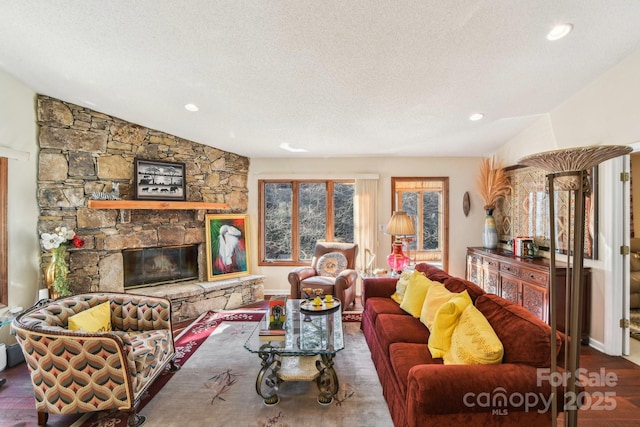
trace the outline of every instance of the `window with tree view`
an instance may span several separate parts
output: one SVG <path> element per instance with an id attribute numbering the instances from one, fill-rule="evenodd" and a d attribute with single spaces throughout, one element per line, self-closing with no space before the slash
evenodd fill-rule
<path id="1" fill-rule="evenodd" d="M 355 188 L 354 181 L 327 181 L 259 180 L 260 226 L 260 264 L 270 264 L 278 263 L 283 265 L 306 264 L 312 258 L 316 242 L 320 240 L 346 242 L 354 242 L 353 200 Z"/>
<path id="2" fill-rule="evenodd" d="M 402 178 L 392 177 L 392 204 L 393 210 L 401 210 L 407 212 L 414 222 L 415 236 L 409 236 L 409 249 L 408 253 L 413 263 L 422 261 L 441 264 L 447 270 L 448 263 L 448 178 L 444 177 L 430 178 Z"/>

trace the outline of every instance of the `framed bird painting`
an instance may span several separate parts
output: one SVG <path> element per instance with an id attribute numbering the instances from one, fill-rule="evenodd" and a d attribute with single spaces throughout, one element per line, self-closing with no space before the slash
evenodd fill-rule
<path id="1" fill-rule="evenodd" d="M 206 234 L 207 276 L 209 281 L 237 277 L 249 274 L 249 238 L 248 215 L 223 214 L 225 215 L 209 214 L 205 216 Z"/>

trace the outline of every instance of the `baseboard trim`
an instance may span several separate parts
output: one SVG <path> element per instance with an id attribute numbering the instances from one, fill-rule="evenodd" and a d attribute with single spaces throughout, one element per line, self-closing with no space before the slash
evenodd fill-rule
<path id="1" fill-rule="evenodd" d="M 592 339 L 594 338 L 589 338 L 589 346 L 601 352 L 606 354 L 605 350 L 604 349 L 604 345 L 602 342 Z"/>

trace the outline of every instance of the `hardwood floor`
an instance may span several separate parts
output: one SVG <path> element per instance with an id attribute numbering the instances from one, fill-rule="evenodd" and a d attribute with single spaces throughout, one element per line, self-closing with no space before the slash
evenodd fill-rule
<path id="1" fill-rule="evenodd" d="M 623 357 L 609 356 L 599 352 L 588 346 L 582 346 L 580 361 L 580 367 L 585 369 L 590 373 L 597 373 L 603 368 L 607 374 L 615 374 L 617 380 L 615 386 L 611 387 L 605 386 L 586 386 L 586 392 L 593 397 L 597 397 L 597 392 L 603 393 L 608 392 L 614 393 L 615 403 L 615 410 L 599 410 L 595 409 L 581 410 L 578 415 L 579 427 L 599 427 L 640 426 L 640 367 Z M 596 399 L 591 399 L 594 404 L 596 404 Z"/>
<path id="2" fill-rule="evenodd" d="M 603 410 L 589 409 L 580 411 L 578 417 L 580 427 L 640 427 L 640 366 L 622 357 L 608 356 L 587 346 L 582 346 L 581 353 L 581 367 L 586 369 L 587 373 L 598 373 L 602 368 L 608 375 L 615 374 L 616 382 L 614 387 L 586 385 L 586 390 L 590 396 L 596 396 L 598 392 L 602 393 L 609 392 L 614 393 L 615 409 L 611 410 Z M 8 383 L 0 388 L 0 427 L 9 426 L 35 426 L 35 412 L 33 404 L 32 392 L 26 365 L 23 363 L 0 373 L 0 378 L 6 378 Z M 78 416 L 51 416 L 49 426 L 69 426 Z M 174 330 L 177 334 L 191 323 L 191 319 L 174 324 Z M 264 302 L 252 305 L 252 307 L 264 307 Z M 362 308 L 358 300 L 356 309 Z M 562 415 L 558 424 L 562 426 Z M 591 399 L 595 405 L 595 399 Z"/>

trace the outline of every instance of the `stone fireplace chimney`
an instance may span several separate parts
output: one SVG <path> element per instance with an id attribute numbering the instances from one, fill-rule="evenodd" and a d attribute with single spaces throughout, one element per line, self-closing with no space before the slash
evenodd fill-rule
<path id="1" fill-rule="evenodd" d="M 123 250 L 185 245 L 197 246 L 198 280 L 202 281 L 206 275 L 204 214 L 218 212 L 202 210 L 144 210 L 92 209 L 87 206 L 90 195 L 96 191 L 110 192 L 113 183 L 119 183 L 121 198 L 133 200 L 133 174 L 135 158 L 185 163 L 187 201 L 225 203 L 231 207 L 223 213 L 245 213 L 247 208 L 247 178 L 249 162 L 248 158 L 200 144 L 158 131 L 140 126 L 76 105 L 39 95 L 37 99 L 37 115 L 39 130 L 38 202 L 40 207 L 39 233 L 53 231 L 56 227 L 65 226 L 76 231 L 85 242 L 83 249 L 69 248 L 70 285 L 73 293 L 96 291 L 124 291 L 124 277 Z M 43 250 L 41 264 L 43 269 L 48 262 L 49 254 Z"/>

